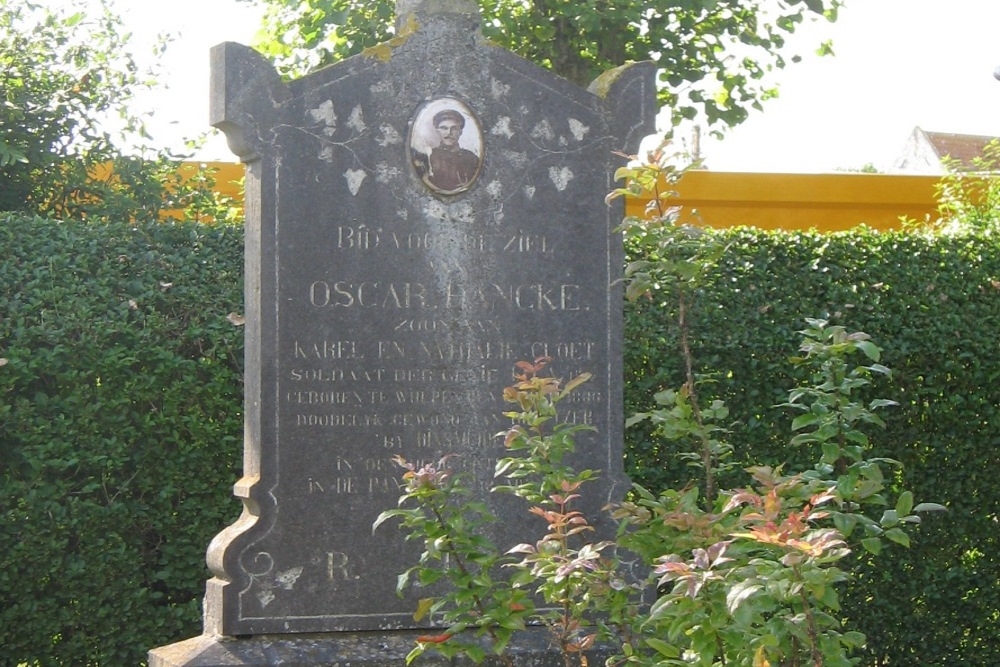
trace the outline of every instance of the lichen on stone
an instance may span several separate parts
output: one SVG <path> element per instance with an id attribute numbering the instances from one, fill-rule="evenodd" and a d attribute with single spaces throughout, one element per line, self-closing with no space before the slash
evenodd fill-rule
<path id="1" fill-rule="evenodd" d="M 400 47 L 407 42 L 412 35 L 419 29 L 419 24 L 414 15 L 411 14 L 407 16 L 405 23 L 396 35 L 387 41 L 371 47 L 366 48 L 362 52 L 363 56 L 377 59 L 383 62 L 387 62 L 391 59 L 393 50 Z"/>
<path id="2" fill-rule="evenodd" d="M 630 62 L 623 65 L 616 67 L 605 72 L 600 75 L 588 86 L 587 90 L 598 97 L 607 98 L 611 88 L 620 77 L 624 74 L 626 70 L 636 64 L 634 62 Z"/>

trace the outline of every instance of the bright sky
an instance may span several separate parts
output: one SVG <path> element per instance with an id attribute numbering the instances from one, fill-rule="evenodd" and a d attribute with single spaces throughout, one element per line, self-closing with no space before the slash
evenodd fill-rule
<path id="1" fill-rule="evenodd" d="M 158 144 L 178 151 L 184 149 L 184 140 L 210 132 L 210 140 L 197 157 L 204 160 L 237 161 L 236 157 L 230 152 L 222 135 L 208 124 L 209 66 L 209 52 L 212 46 L 227 41 L 249 44 L 259 28 L 263 9 L 252 4 L 235 0 L 170 0 L 166 2 L 152 2 L 148 0 L 116 0 L 115 5 L 133 34 L 133 52 L 138 59 L 153 59 L 145 51 L 145 47 L 153 45 L 160 34 L 166 33 L 173 38 L 165 52 L 158 60 L 162 69 L 162 88 L 138 101 L 139 108 L 152 110 L 147 117 L 148 129 Z"/>
<path id="2" fill-rule="evenodd" d="M 1000 136 L 1000 82 L 993 78 L 993 71 L 1000 63 L 1000 0 L 848 0 L 836 23 L 819 22 L 799 39 L 810 45 L 832 37 L 836 56 L 821 58 L 809 54 L 803 62 L 778 73 L 780 95 L 720 141 L 704 138 L 701 146 L 708 168 L 719 171 L 819 172 L 860 168 L 869 162 L 884 170 L 892 164 L 915 125 L 931 131 Z M 170 88 L 148 104 L 155 110 L 150 124 L 155 136 L 165 144 L 179 146 L 181 138 L 194 136 L 207 130 L 208 50 L 219 41 L 251 42 L 262 10 L 236 0 L 172 0 L 163 4 L 146 0 L 117 0 L 135 32 L 137 44 L 150 43 L 157 32 L 166 31 L 180 35 L 168 49 L 164 63 Z M 198 155 L 202 159 L 235 160 L 219 135 Z"/>
<path id="3" fill-rule="evenodd" d="M 1000 83 L 992 75 L 1000 60 L 1000 0 L 848 0 L 835 24 L 823 22 L 815 28 L 832 39 L 835 57 L 811 57 L 780 72 L 779 98 L 772 100 L 720 143 L 702 142 L 708 168 L 716 170 L 762 171 L 824 171 L 859 168 L 870 162 L 882 170 L 893 164 L 915 125 L 929 131 L 1000 136 Z"/>

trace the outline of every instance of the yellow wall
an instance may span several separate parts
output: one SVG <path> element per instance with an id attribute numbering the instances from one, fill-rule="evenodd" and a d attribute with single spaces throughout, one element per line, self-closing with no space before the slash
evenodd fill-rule
<path id="1" fill-rule="evenodd" d="M 676 189 L 679 195 L 670 204 L 698 210 L 703 225 L 720 228 L 749 224 L 764 229 L 800 229 L 815 228 L 821 231 L 837 231 L 864 224 L 877 229 L 899 228 L 899 216 L 923 221 L 926 216 L 936 217 L 935 185 L 940 180 L 936 177 L 869 174 L 776 174 L 694 171 L 686 174 Z M 648 200 L 632 199 L 627 202 L 627 214 L 642 215 Z"/>
<path id="2" fill-rule="evenodd" d="M 680 197 L 671 200 L 671 204 L 697 210 L 702 225 L 720 228 L 747 225 L 768 229 L 798 229 L 815 228 L 821 231 L 837 231 L 864 224 L 877 229 L 899 228 L 899 216 L 919 220 L 936 216 L 935 186 L 939 179 L 935 177 L 848 173 L 840 174 L 776 174 L 694 171 L 687 173 L 677 188 Z M 239 184 L 244 168 L 238 163 L 203 163 L 219 171 L 215 176 L 218 190 L 239 199 L 243 196 Z M 642 215 L 648 200 L 634 199 L 626 201 L 627 214 Z M 196 162 L 190 167 L 199 168 Z"/>
<path id="3" fill-rule="evenodd" d="M 243 197 L 242 180 L 244 176 L 244 166 L 240 163 L 214 162 L 187 162 L 182 165 L 181 173 L 185 175 L 193 175 L 205 168 L 213 170 L 213 176 L 216 182 L 215 190 L 221 194 L 230 196 L 237 200 L 242 202 Z"/>
<path id="4" fill-rule="evenodd" d="M 239 164 L 220 162 L 184 162 L 178 171 L 184 180 L 193 178 L 205 171 L 210 171 L 215 181 L 214 191 L 220 194 L 230 196 L 241 205 L 243 200 L 243 186 L 244 168 L 243 164 Z M 161 212 L 161 219 L 176 218 L 183 218 L 186 213 L 182 210 L 165 210 Z M 210 222 L 210 218 L 201 222 Z"/>

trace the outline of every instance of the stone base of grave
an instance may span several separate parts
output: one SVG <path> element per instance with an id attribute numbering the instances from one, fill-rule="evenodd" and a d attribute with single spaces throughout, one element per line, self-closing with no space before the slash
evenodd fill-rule
<path id="1" fill-rule="evenodd" d="M 267 635 L 239 638 L 204 635 L 149 651 L 149 667 L 266 667 L 279 665 L 285 667 L 393 667 L 406 665 L 405 658 L 415 645 L 415 639 L 428 631 L 396 631 L 383 633 L 345 633 L 314 635 Z M 563 657 L 551 645 L 551 634 L 544 628 L 533 628 L 517 634 L 508 647 L 508 653 L 517 667 L 564 667 Z M 431 650 L 411 664 L 424 667 L 471 667 L 474 663 L 466 658 L 444 658 Z M 601 665 L 612 653 L 606 649 L 595 648 L 585 654 L 590 665 Z M 491 667 L 501 666 L 503 662 L 491 655 L 481 664 Z"/>

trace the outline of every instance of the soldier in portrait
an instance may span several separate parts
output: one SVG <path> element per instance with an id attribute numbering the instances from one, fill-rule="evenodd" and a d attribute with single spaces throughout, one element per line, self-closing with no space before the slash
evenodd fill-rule
<path id="1" fill-rule="evenodd" d="M 435 131 L 437 144 L 432 148 L 429 155 L 423 154 L 416 157 L 418 171 L 425 182 L 435 190 L 447 194 L 461 191 L 471 184 L 478 172 L 481 160 L 477 154 L 459 145 L 466 123 L 466 117 L 456 109 L 446 108 L 434 114 L 432 124 Z"/>

